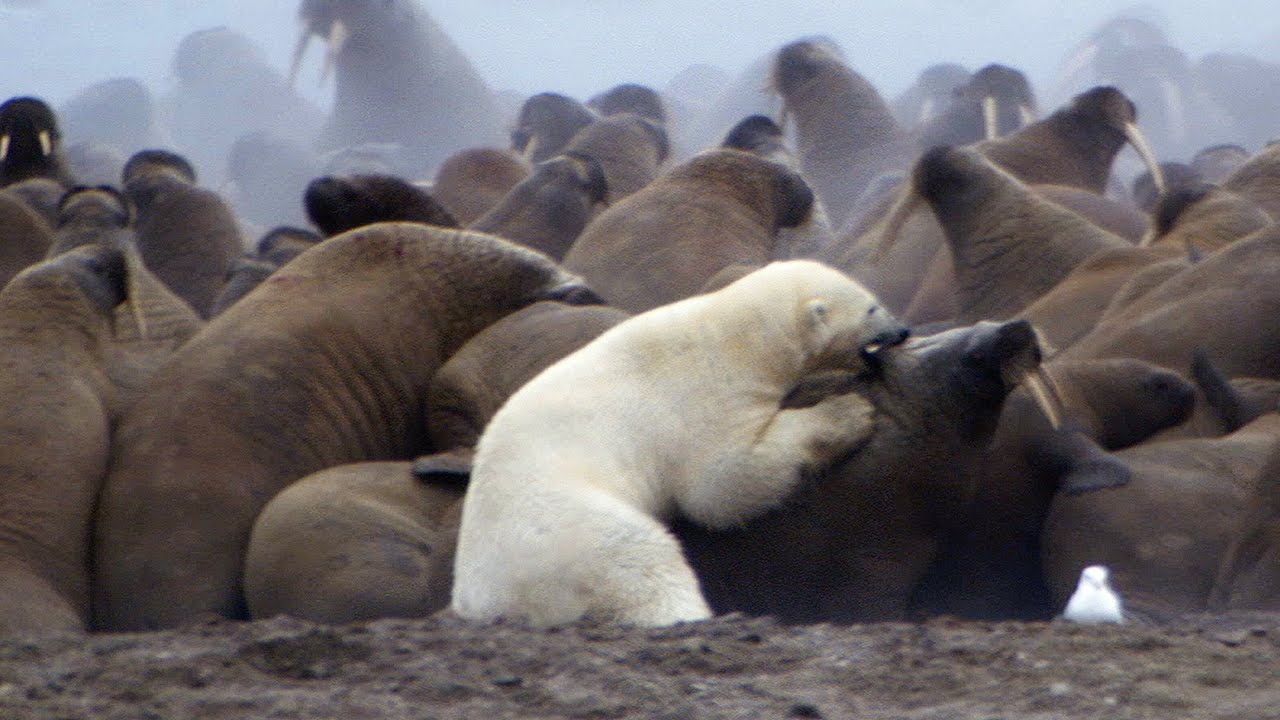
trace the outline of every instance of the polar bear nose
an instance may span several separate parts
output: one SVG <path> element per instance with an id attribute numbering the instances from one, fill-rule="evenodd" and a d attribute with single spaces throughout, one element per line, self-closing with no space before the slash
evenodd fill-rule
<path id="1" fill-rule="evenodd" d="M 861 348 L 863 356 L 869 358 L 874 357 L 887 348 L 902 344 L 910 335 L 910 329 L 904 326 L 897 327 L 883 331 L 875 336 Z"/>

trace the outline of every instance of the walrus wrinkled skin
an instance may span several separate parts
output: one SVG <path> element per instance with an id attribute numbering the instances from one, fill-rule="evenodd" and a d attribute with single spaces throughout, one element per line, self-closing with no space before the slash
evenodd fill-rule
<path id="1" fill-rule="evenodd" d="M 96 628 L 121 630 L 171 627 L 209 615 L 245 617 L 240 587 L 241 563 L 253 519 L 271 497 L 296 479 L 326 467 L 368 460 L 408 459 L 426 452 L 421 400 L 436 369 L 474 334 L 510 312 L 541 299 L 598 300 L 580 281 L 544 256 L 489 236 L 408 223 L 375 224 L 329 239 L 294 259 L 209 324 L 167 364 L 120 423 L 115 441 L 114 461 L 98 506 L 94 547 L 94 611 Z"/>

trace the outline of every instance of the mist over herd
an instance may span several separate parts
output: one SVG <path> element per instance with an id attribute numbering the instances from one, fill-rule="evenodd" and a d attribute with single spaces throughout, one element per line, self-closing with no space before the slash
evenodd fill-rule
<path id="1" fill-rule="evenodd" d="M 1186 612 L 1280 609 L 1280 62 L 1241 50 L 1186 49 L 1149 7 L 1099 18 L 1068 39 L 1051 67 L 1026 67 L 991 43 L 955 56 L 945 44 L 889 87 L 836 26 L 770 37 L 762 51 L 589 86 L 567 63 L 547 86 L 526 88 L 476 59 L 454 35 L 459 14 L 416 0 L 301 0 L 267 30 L 213 22 L 168 40 L 162 63 L 62 87 L 39 62 L 0 108 L 0 636 L 162 629 L 218 618 L 248 620 L 284 614 L 328 623 L 451 612 L 467 620 L 665 626 L 737 611 L 793 623 L 958 618 L 995 619 L 1163 622 Z M 68 12 L 61 2 L 0 3 L 19 25 Z M 156 13 L 202 18 L 200 4 L 175 2 Z M 279 18 L 280 9 L 254 4 L 237 18 Z M 125 20 L 140 6 L 106 2 Z"/>

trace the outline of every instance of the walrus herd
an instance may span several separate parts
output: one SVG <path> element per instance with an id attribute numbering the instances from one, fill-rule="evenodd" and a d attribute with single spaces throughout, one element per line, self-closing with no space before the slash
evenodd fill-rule
<path id="1" fill-rule="evenodd" d="M 328 623 L 451 612 L 476 622 L 674 624 L 737 611 L 798 623 L 963 618 L 1049 620 L 1079 587 L 1113 584 L 1123 597 L 1106 617 L 1157 623 L 1181 613 L 1233 609 L 1280 611 L 1280 152 L 1280 67 L 1240 55 L 1190 59 L 1155 28 L 1120 33 L 1114 20 L 1083 41 L 1062 71 L 1056 108 L 1024 73 L 996 58 L 973 70 L 941 58 L 895 99 L 857 71 L 857 53 L 821 36 L 786 41 L 735 77 L 693 67 L 667 90 L 624 81 L 581 100 L 551 89 L 517 98 L 496 92 L 417 0 L 368 3 L 304 0 L 290 67 L 275 67 L 256 43 L 228 27 L 198 31 L 177 44 L 168 96 L 133 78 L 105 78 L 55 107 L 34 87 L 0 105 L 0 635 L 159 630 L 215 618 L 246 620 L 284 613 Z M 332 107 L 321 111 L 294 89 L 312 73 L 335 85 Z M 1234 81 L 1254 89 L 1247 104 L 1221 90 Z M 325 45 L 319 69 L 304 62 L 314 40 Z"/>

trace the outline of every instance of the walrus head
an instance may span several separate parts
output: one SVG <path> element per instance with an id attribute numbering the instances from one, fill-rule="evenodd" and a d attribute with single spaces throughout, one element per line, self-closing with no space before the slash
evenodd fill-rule
<path id="1" fill-rule="evenodd" d="M 60 200 L 57 207 L 57 217 L 58 227 L 77 222 L 88 222 L 96 225 L 123 228 L 129 227 L 134 219 L 134 210 L 128 199 L 115 187 L 102 185 L 90 187 L 86 186 L 77 186 L 68 191 Z"/>
<path id="2" fill-rule="evenodd" d="M 293 85 L 300 68 L 303 56 L 312 38 L 317 36 L 325 39 L 327 45 L 320 78 L 321 85 L 325 83 L 336 65 L 339 58 L 353 38 L 371 35 L 369 24 L 379 21 L 391 23 L 413 22 L 413 6 L 397 0 L 382 0 L 376 3 L 365 0 L 304 0 L 299 11 L 302 30 L 296 45 L 290 67 L 289 84 Z"/>
<path id="3" fill-rule="evenodd" d="M 42 99 L 25 96 L 11 98 L 0 105 L 0 166 L 11 162 L 26 163 L 40 162 L 53 154 L 61 138 L 55 114 Z"/>
<path id="4" fill-rule="evenodd" d="M 1127 143 L 1133 146 L 1147 166 L 1158 189 L 1163 192 L 1166 186 L 1162 171 L 1150 144 L 1138 126 L 1136 105 L 1115 87 L 1103 86 L 1094 88 L 1074 97 L 1065 111 L 1079 120 L 1082 125 L 1092 129 L 1105 139 L 1104 145 L 1118 149 Z"/>

